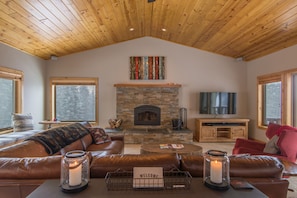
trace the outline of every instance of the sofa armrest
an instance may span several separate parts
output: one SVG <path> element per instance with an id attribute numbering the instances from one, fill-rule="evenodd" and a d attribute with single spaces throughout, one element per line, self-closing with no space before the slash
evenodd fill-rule
<path id="1" fill-rule="evenodd" d="M 284 166 L 278 158 L 270 156 L 262 155 L 250 155 L 252 156 L 236 157 L 230 157 L 230 177 L 234 177 L 249 178 L 251 177 L 256 178 L 270 178 L 281 179 L 283 175 Z"/>
<path id="2" fill-rule="evenodd" d="M 114 136 L 110 136 L 112 141 L 116 140 L 123 141 L 124 141 L 124 135 L 112 135 Z"/>
<path id="3" fill-rule="evenodd" d="M 46 157 L 36 157 L 14 158 L 0 158 L 0 178 L 3 179 L 55 179 L 60 178 L 61 162 L 61 156 L 50 156 Z"/>

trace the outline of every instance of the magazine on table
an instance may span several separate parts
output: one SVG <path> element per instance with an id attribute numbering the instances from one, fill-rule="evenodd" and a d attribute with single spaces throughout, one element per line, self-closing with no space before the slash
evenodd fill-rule
<path id="1" fill-rule="evenodd" d="M 184 148 L 184 145 L 182 144 L 160 144 L 160 148 L 163 149 L 180 149 Z"/>

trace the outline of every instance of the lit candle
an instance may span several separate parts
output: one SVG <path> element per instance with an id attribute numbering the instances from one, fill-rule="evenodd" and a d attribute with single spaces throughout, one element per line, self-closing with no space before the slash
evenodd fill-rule
<path id="1" fill-rule="evenodd" d="M 70 167 L 69 172 L 69 186 L 76 186 L 81 184 L 82 168 L 81 164 L 79 165 L 78 166 L 78 162 L 75 161 Z M 71 168 L 74 167 L 76 168 Z"/>
<path id="2" fill-rule="evenodd" d="M 210 168 L 210 178 L 211 182 L 216 183 L 222 183 L 222 162 L 215 160 L 216 161 L 211 161 Z"/>

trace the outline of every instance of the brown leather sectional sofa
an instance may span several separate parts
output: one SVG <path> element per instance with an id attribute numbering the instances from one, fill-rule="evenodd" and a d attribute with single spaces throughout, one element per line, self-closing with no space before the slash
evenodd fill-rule
<path id="1" fill-rule="evenodd" d="M 25 197 L 47 179 L 60 179 L 61 154 L 47 157 L 4 158 L 0 158 L 0 193 L 3 198 L 10 197 Z M 176 169 L 183 171 L 188 171 L 194 177 L 203 177 L 203 156 L 187 155 L 180 156 L 169 154 L 149 154 L 145 155 L 141 154 L 114 154 L 110 155 L 98 155 L 91 157 L 90 170 L 90 174 L 91 178 L 104 178 L 107 172 L 122 171 L 131 171 L 134 166 L 152 166 L 163 167 L 165 171 Z M 286 198 L 288 187 L 288 181 L 282 178 L 283 165 L 275 158 L 264 156 L 249 156 L 241 158 L 230 158 L 230 175 L 231 179 L 236 177 L 245 179 L 264 193 L 271 198 Z M 58 186 L 56 190 L 60 190 Z"/>
<path id="2" fill-rule="evenodd" d="M 61 159 L 64 153 L 71 150 L 85 150 L 90 152 L 90 174 L 91 178 L 104 178 L 107 172 L 120 171 L 132 171 L 132 168 L 138 166 L 154 166 L 163 167 L 165 171 L 176 169 L 183 171 L 189 171 L 193 177 L 203 177 L 203 156 L 187 155 L 159 154 L 133 154 L 122 154 L 124 145 L 123 141 L 123 137 L 117 137 L 110 142 L 99 145 L 93 144 L 88 134 L 64 147 L 54 154 L 50 156 L 41 144 L 35 141 L 25 141 L 16 145 L 0 149 L 0 194 L 2 198 L 18 198 L 25 197 L 29 194 L 47 179 L 60 179 Z M 260 190 L 270 197 L 285 198 L 288 190 L 288 181 L 282 177 L 284 167 L 276 158 L 265 156 L 245 156 L 241 157 L 234 157 L 230 158 L 230 173 L 231 179 L 237 177 L 244 178 Z M 56 190 L 60 190 L 58 186 Z"/>

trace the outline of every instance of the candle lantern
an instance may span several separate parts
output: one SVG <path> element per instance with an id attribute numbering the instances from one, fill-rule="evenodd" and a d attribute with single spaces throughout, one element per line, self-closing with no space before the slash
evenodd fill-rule
<path id="1" fill-rule="evenodd" d="M 225 190 L 229 189 L 230 185 L 229 166 L 229 159 L 226 152 L 215 150 L 209 150 L 204 156 L 204 161 L 203 180 L 204 184 L 208 187 L 213 189 L 220 190 Z"/>
<path id="2" fill-rule="evenodd" d="M 75 151 L 71 151 L 66 153 L 61 162 L 61 174 L 60 183 L 62 191 L 67 193 L 78 192 L 79 192 L 87 188 L 89 179 L 90 178 L 89 173 L 89 159 L 85 151 L 76 150 Z"/>

